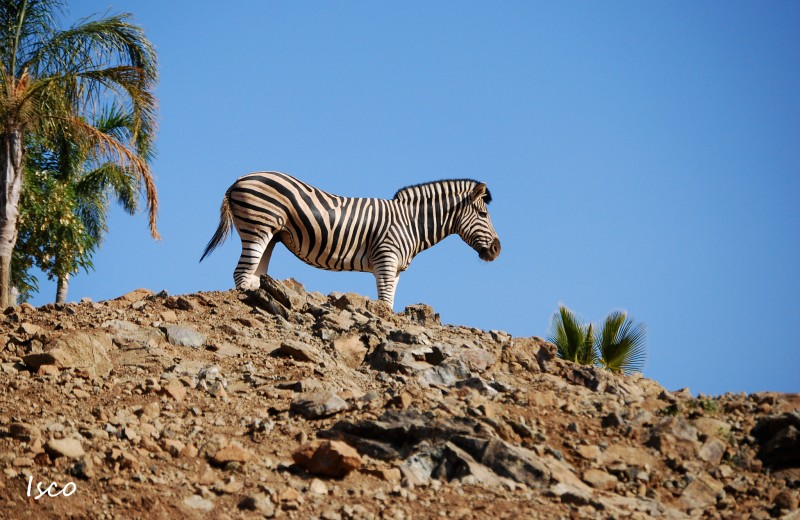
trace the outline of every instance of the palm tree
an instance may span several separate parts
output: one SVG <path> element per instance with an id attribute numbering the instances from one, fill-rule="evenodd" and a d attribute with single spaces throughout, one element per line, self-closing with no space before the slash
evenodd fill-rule
<path id="1" fill-rule="evenodd" d="M 596 361 L 596 355 L 593 342 L 594 342 L 593 328 L 591 324 L 587 326 L 582 324 L 579 318 L 571 311 L 563 306 L 559 306 L 559 311 L 553 315 L 551 322 L 551 330 L 547 339 L 558 347 L 558 357 L 582 364 L 593 365 Z"/>
<path id="2" fill-rule="evenodd" d="M 599 364 L 613 372 L 623 372 L 627 374 L 642 371 L 646 360 L 646 351 L 645 347 L 646 335 L 646 325 L 642 323 L 636 324 L 623 312 L 618 311 L 610 314 L 606 319 L 601 330 L 597 335 L 595 342 L 599 355 Z"/>
<path id="3" fill-rule="evenodd" d="M 547 339 L 556 345 L 558 357 L 585 365 L 599 365 L 613 372 L 623 372 L 627 374 L 642 371 L 646 360 L 646 325 L 642 323 L 637 324 L 627 317 L 625 312 L 616 311 L 607 316 L 599 332 L 594 332 L 592 324 L 584 325 L 576 315 L 564 306 L 559 306 L 559 311 L 554 314 L 551 320 L 551 330 Z"/>
<path id="4" fill-rule="evenodd" d="M 157 193 L 147 161 L 124 143 L 87 122 L 86 116 L 108 99 L 129 109 L 133 118 L 131 141 L 142 149 L 149 149 L 155 128 L 156 101 L 153 92 L 157 76 L 155 51 L 141 29 L 129 22 L 130 15 L 115 15 L 93 20 L 85 20 L 69 28 L 61 30 L 56 28 L 56 17 L 66 9 L 64 0 L 0 0 L 0 304 L 8 304 L 12 254 L 16 242 L 20 198 L 23 175 L 24 145 L 28 135 L 55 136 L 61 133 L 91 150 L 94 157 L 113 157 L 135 175 L 144 188 L 152 237 L 159 238 L 156 227 Z"/>

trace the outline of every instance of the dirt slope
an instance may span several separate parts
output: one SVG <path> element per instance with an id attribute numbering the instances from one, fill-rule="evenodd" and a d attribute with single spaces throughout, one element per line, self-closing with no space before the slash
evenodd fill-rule
<path id="1" fill-rule="evenodd" d="M 800 416 L 798 395 L 767 393 L 696 399 L 687 391 L 670 392 L 642 376 L 625 377 L 555 359 L 553 346 L 537 338 L 514 338 L 503 332 L 441 325 L 432 309 L 420 304 L 395 315 L 380 304 L 357 295 L 306 293 L 299 283 L 265 281 L 261 291 L 201 293 L 177 297 L 140 290 L 107 302 L 8 308 L 0 321 L 0 517 L 5 518 L 420 518 L 800 518 Z"/>

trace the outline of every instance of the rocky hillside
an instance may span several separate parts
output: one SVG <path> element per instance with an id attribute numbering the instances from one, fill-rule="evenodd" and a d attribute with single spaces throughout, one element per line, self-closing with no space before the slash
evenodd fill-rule
<path id="1" fill-rule="evenodd" d="M 177 296 L 138 290 L 111 301 L 7 308 L 0 321 L 0 467 L 0 518 L 242 518 L 399 519 L 422 518 L 800 518 L 800 396 L 770 393 L 695 399 L 687 390 L 672 392 L 645 378 L 620 376 L 556 359 L 553 346 L 537 338 L 514 338 L 503 332 L 442 325 L 432 308 L 419 304 L 394 315 L 383 306 L 358 295 L 306 293 L 300 283 L 264 280 L 261 291 L 204 293 Z"/>

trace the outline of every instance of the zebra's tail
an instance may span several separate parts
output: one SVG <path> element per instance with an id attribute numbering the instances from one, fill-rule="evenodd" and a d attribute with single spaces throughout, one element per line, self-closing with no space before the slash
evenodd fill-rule
<path id="1" fill-rule="evenodd" d="M 216 232 L 208 243 L 200 260 L 200 262 L 217 247 L 226 240 L 233 223 L 232 213 L 230 208 L 229 197 L 229 192 L 226 192 L 220 208 L 220 221 Z"/>

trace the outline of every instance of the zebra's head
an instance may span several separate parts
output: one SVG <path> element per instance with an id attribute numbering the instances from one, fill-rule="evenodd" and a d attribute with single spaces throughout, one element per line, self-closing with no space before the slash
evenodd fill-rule
<path id="1" fill-rule="evenodd" d="M 480 258 L 485 261 L 493 261 L 499 256 L 501 249 L 500 241 L 492 224 L 488 211 L 487 205 L 491 200 L 491 195 L 485 183 L 477 183 L 463 204 L 457 231 L 460 237 L 479 254 Z"/>

